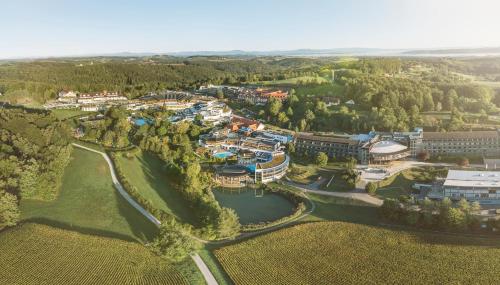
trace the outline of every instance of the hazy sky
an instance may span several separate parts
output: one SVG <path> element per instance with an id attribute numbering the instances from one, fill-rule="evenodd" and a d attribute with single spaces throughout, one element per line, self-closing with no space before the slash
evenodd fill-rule
<path id="1" fill-rule="evenodd" d="M 331 48 L 354 47 L 393 48 L 418 48 L 500 46 L 500 0 L 325 0 L 267 0 L 263 1 L 209 0 L 204 1 L 184 0 L 138 0 L 134 1 L 102 0 L 0 0 L 0 58 L 36 56 L 52 56 L 118 52 L 161 52 L 215 50 L 286 50 L 302 48 Z"/>

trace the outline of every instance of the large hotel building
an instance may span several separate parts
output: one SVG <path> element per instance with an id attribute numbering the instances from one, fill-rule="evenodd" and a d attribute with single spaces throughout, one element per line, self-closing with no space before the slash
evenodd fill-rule
<path id="1" fill-rule="evenodd" d="M 445 156 L 468 155 L 488 157 L 500 155 L 500 130 L 492 131 L 444 132 L 425 132 L 421 129 L 417 129 L 412 132 L 396 132 L 392 133 L 372 132 L 368 134 L 345 136 L 321 136 L 304 133 L 301 133 L 296 136 L 295 145 L 297 152 L 304 154 L 313 155 L 319 152 L 323 152 L 332 158 L 354 157 L 362 164 L 377 163 L 384 163 L 409 157 L 415 157 L 420 153 L 427 152 L 432 156 L 441 155 Z"/>

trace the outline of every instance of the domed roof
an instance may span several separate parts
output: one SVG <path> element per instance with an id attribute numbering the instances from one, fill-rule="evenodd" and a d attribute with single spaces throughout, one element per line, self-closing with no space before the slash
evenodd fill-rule
<path id="1" fill-rule="evenodd" d="M 408 147 L 398 143 L 394 141 L 382 141 L 375 143 L 370 150 L 370 153 L 375 154 L 387 154 L 396 153 L 407 150 L 409 148 Z"/>

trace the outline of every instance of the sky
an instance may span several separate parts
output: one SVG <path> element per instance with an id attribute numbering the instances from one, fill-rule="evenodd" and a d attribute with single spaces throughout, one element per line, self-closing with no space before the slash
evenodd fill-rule
<path id="1" fill-rule="evenodd" d="M 256 51 L 289 50 L 305 48 L 312 49 L 347 48 L 355 47 L 401 49 L 500 46 L 500 0 L 301 0 L 260 0 L 246 1 L 224 0 L 197 1 L 193 0 L 120 0 L 0 0 L 0 58 L 16 58 L 100 54 L 122 52 L 147 52 L 162 53 L 184 51 L 220 51 L 235 50 Z"/>

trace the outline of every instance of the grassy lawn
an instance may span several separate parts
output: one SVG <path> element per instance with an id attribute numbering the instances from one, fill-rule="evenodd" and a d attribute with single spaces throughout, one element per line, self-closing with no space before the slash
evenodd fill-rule
<path id="1" fill-rule="evenodd" d="M 298 83 L 299 81 L 306 82 L 312 82 L 314 81 L 318 83 L 327 83 L 332 81 L 323 77 L 317 76 L 300 76 L 302 77 L 298 77 L 281 80 L 267 81 L 260 82 L 260 84 L 267 85 L 294 85 Z"/>
<path id="2" fill-rule="evenodd" d="M 217 281 L 219 285 L 229 285 L 233 284 L 233 283 L 230 278 L 224 270 L 217 259 L 210 250 L 210 249 L 207 248 L 200 251 L 198 253 L 212 273 Z"/>
<path id="3" fill-rule="evenodd" d="M 315 96 L 337 96 L 341 97 L 344 93 L 344 87 L 336 83 L 331 83 L 333 84 L 326 84 L 307 86 L 297 86 L 296 91 L 297 95 L 302 96 L 310 95 Z"/>
<path id="4" fill-rule="evenodd" d="M 182 221 L 190 223 L 194 225 L 197 219 L 193 212 L 180 193 L 173 188 L 168 176 L 164 170 L 164 162 L 152 154 L 140 151 L 129 159 L 119 154 L 116 156 L 118 163 L 120 163 L 122 170 L 128 181 L 136 187 L 143 197 L 151 202 L 153 206 L 175 216 Z"/>
<path id="5" fill-rule="evenodd" d="M 83 115 L 88 115 L 93 114 L 93 112 L 81 111 L 83 110 L 75 109 L 55 109 L 51 111 L 58 119 L 63 120 L 73 117 Z"/>
<path id="6" fill-rule="evenodd" d="M 315 165 L 310 164 L 308 165 L 303 165 L 295 163 L 293 163 L 290 169 L 290 171 L 287 175 L 288 178 L 297 183 L 305 184 L 309 184 L 314 182 L 318 180 L 322 173 L 319 168 Z"/>
<path id="7" fill-rule="evenodd" d="M 397 198 L 402 195 L 407 195 L 411 194 L 412 188 L 413 183 L 430 183 L 435 180 L 436 175 L 443 171 L 441 168 L 418 167 L 416 168 L 407 169 L 397 174 L 383 180 L 378 183 L 379 188 L 376 193 L 380 198 Z"/>
<path id="8" fill-rule="evenodd" d="M 27 223 L 0 233 L 0 267 L 3 271 L 0 275 L 0 284 L 173 284 L 203 284 L 202 277 L 194 278 L 187 277 L 175 266 L 154 255 L 142 245 L 117 239 L 93 236 L 42 225 Z"/>
<path id="9" fill-rule="evenodd" d="M 74 148 L 71 161 L 65 171 L 59 196 L 56 200 L 50 202 L 33 200 L 21 200 L 21 206 L 22 219 L 89 234 L 119 238 L 127 240 L 150 240 L 157 232 L 156 227 L 120 196 L 113 186 L 108 166 L 102 156 L 85 150 Z"/>
<path id="10" fill-rule="evenodd" d="M 498 268 L 500 264 L 500 241 L 496 239 L 475 238 L 425 232 L 410 232 L 342 222 L 319 222 L 303 224 L 277 231 L 215 250 L 214 254 L 235 284 L 494 284 L 498 283 Z"/>
<path id="11" fill-rule="evenodd" d="M 313 194 L 308 194 L 308 196 L 314 203 L 316 207 L 313 213 L 301 220 L 301 222 L 318 221 L 341 221 L 365 224 L 370 224 L 374 225 L 379 223 L 376 208 L 361 201 L 351 199 Z"/>
<path id="12" fill-rule="evenodd" d="M 402 195 L 409 195 L 411 192 L 411 186 L 416 182 L 411 174 L 413 170 L 404 170 L 404 171 L 383 180 L 379 182 L 379 187 L 376 192 L 377 196 L 384 199 L 388 198 L 392 198 L 396 199 Z"/>
<path id="13" fill-rule="evenodd" d="M 339 171 L 334 171 L 328 174 L 330 175 L 326 177 L 329 179 L 322 185 L 322 189 L 327 191 L 344 192 L 348 192 L 352 190 L 353 190 L 353 188 L 347 184 L 347 182 L 341 177 L 342 173 Z M 333 178 L 330 183 L 330 180 L 333 174 Z"/>

